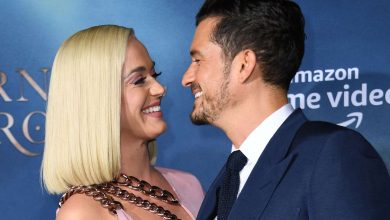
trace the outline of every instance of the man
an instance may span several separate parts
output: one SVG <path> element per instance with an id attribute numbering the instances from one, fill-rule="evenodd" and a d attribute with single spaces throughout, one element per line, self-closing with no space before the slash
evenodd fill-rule
<path id="1" fill-rule="evenodd" d="M 190 88 L 195 97 L 194 106 L 191 118 L 195 124 L 211 124 L 223 130 L 232 142 L 232 154 L 210 187 L 198 215 L 198 219 L 268 219 L 273 220 L 284 219 L 319 219 L 323 220 L 390 219 L 390 178 L 383 161 L 371 145 L 357 132 L 329 123 L 308 121 L 300 109 L 294 111 L 287 98 L 289 84 L 298 69 L 304 53 L 304 18 L 298 5 L 288 0 L 206 0 L 196 17 L 196 30 L 190 51 L 192 62 L 183 77 L 182 84 Z"/>

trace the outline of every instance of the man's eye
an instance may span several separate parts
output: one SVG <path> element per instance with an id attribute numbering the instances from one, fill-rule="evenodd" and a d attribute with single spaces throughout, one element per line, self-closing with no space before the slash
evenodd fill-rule
<path id="1" fill-rule="evenodd" d="M 142 77 L 138 79 L 134 82 L 132 83 L 135 85 L 143 84 L 145 81 L 146 77 Z"/>
<path id="2" fill-rule="evenodd" d="M 192 62 L 197 65 L 200 65 L 201 60 L 199 59 L 193 59 Z"/>

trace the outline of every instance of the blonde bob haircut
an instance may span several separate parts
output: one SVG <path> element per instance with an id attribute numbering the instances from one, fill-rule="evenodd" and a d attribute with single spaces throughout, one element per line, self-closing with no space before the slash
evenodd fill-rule
<path id="1" fill-rule="evenodd" d="M 89 28 L 76 33 L 64 42 L 56 54 L 52 69 L 49 91 L 46 122 L 45 144 L 41 172 L 43 183 L 49 193 L 62 193 L 66 191 L 72 186 L 97 184 L 110 181 L 120 173 L 120 112 L 122 68 L 125 60 L 125 53 L 128 39 L 135 34 L 131 28 L 112 25 L 103 25 Z"/>

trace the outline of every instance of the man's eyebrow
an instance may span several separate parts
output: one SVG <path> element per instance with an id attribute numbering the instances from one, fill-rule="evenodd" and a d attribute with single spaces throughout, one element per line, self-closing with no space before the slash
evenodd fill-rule
<path id="1" fill-rule="evenodd" d="M 193 56 L 197 55 L 202 56 L 202 53 L 199 51 L 195 49 L 193 49 L 190 51 L 190 55 Z"/>

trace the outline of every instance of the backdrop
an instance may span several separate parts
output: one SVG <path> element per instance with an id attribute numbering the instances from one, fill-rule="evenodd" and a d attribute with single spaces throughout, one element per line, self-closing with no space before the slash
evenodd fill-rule
<path id="1" fill-rule="evenodd" d="M 203 0 L 182 1 L 178 0 L 118 0 L 114 1 L 92 0 L 42 0 L 38 1 L 20 0 L 8 1 L 0 0 L 0 189 L 0 219 L 54 219 L 59 196 L 50 196 L 42 189 L 39 176 L 43 147 L 45 111 L 50 70 L 56 51 L 64 40 L 77 31 L 99 24 L 117 24 L 134 28 L 138 37 L 146 46 L 157 65 L 157 70 L 163 72 L 161 80 L 168 88 L 168 94 L 161 105 L 170 129 L 158 139 L 158 165 L 189 171 L 197 176 L 206 191 L 231 150 L 231 144 L 222 132 L 210 126 L 197 127 L 191 124 L 188 116 L 192 108 L 193 98 L 188 89 L 181 88 L 180 80 L 190 62 L 189 49 L 194 31 L 194 17 Z M 301 107 L 309 118 L 334 122 L 358 130 L 370 141 L 390 167 L 390 113 L 390 45 L 388 40 L 390 35 L 390 1 L 384 0 L 367 1 L 363 0 L 348 0 L 308 1 L 298 0 L 306 18 L 306 53 L 300 70 L 292 83 L 289 98 L 294 107 Z"/>

